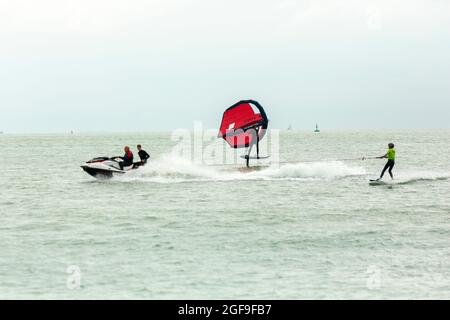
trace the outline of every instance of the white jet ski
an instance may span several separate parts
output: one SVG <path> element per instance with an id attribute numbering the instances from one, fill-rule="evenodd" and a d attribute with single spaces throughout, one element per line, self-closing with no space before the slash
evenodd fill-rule
<path id="1" fill-rule="evenodd" d="M 122 175 L 129 171 L 137 169 L 139 167 L 136 165 L 132 165 L 121 169 L 119 163 L 123 161 L 122 157 L 116 156 L 118 157 L 107 158 L 109 157 L 99 157 L 89 160 L 85 164 L 81 165 L 81 168 L 90 175 L 96 178 L 101 179 L 106 179 L 111 178 L 116 175 Z"/>

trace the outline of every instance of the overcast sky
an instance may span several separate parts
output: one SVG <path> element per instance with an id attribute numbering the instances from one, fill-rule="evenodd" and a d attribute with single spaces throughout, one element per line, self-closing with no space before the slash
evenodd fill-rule
<path id="1" fill-rule="evenodd" d="M 450 1 L 444 0 L 194 0 L 70 0 L 0 0 L 0 131 L 17 132 L 110 131 L 146 131 L 192 128 L 194 120 L 202 120 L 206 128 L 219 126 L 223 110 L 241 99 L 255 99 L 265 107 L 273 128 L 286 128 L 290 123 L 296 129 L 312 129 L 317 121 L 322 128 L 450 128 Z"/>

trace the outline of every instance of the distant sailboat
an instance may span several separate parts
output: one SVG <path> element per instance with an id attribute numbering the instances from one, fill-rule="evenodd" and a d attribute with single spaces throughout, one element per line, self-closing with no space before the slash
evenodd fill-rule
<path id="1" fill-rule="evenodd" d="M 320 132 L 317 122 L 316 125 L 316 129 L 313 131 L 317 133 Z"/>
<path id="2" fill-rule="evenodd" d="M 293 130 L 292 129 L 292 125 L 290 123 L 289 126 L 287 129 L 289 131 Z"/>

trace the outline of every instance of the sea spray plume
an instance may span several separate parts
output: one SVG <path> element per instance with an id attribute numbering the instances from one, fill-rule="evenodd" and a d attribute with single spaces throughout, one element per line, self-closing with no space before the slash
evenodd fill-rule
<path id="1" fill-rule="evenodd" d="M 218 173 L 214 168 L 199 164 L 193 163 L 190 159 L 177 156 L 173 154 L 167 154 L 158 159 L 154 159 L 150 164 L 137 170 L 132 175 L 128 175 L 127 179 L 129 178 L 134 180 L 139 179 L 149 179 L 158 182 L 168 182 L 166 183 L 175 182 L 191 181 L 202 180 L 215 180 L 219 178 Z"/>

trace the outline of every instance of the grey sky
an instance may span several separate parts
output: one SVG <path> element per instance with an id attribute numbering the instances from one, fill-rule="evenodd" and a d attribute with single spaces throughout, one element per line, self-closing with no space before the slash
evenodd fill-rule
<path id="1" fill-rule="evenodd" d="M 450 2 L 443 0 L 346 0 L 342 1 L 322 0 L 307 1 L 281 0 L 158 0 L 150 1 L 84 0 L 80 1 L 56 0 L 0 0 L 0 131 L 22 132 L 171 130 L 178 127 L 191 128 L 194 120 L 203 120 L 206 127 L 218 127 L 223 110 L 240 99 L 256 99 L 265 107 L 273 128 L 286 128 L 290 122 L 295 129 L 311 129 L 318 121 L 322 128 L 365 128 L 449 127 L 450 107 Z"/>

